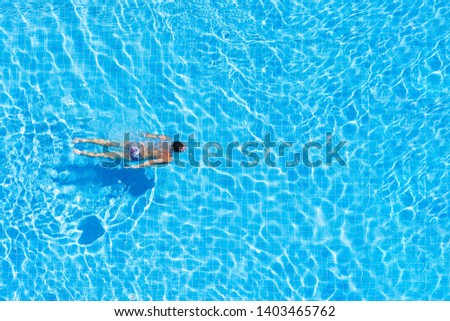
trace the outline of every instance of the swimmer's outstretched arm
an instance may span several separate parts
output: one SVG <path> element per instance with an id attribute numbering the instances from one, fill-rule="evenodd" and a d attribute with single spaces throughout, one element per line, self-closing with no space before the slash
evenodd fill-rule
<path id="1" fill-rule="evenodd" d="M 147 138 L 158 138 L 167 140 L 171 140 L 172 139 L 168 136 L 162 135 L 158 135 L 154 134 L 144 133 L 144 136 Z"/>
<path id="2" fill-rule="evenodd" d="M 134 168 L 132 169 L 139 168 L 147 167 L 151 166 L 167 164 L 168 163 L 161 159 L 157 159 L 155 160 L 149 160 L 145 162 L 141 163 L 137 165 L 130 166 L 129 168 Z"/>

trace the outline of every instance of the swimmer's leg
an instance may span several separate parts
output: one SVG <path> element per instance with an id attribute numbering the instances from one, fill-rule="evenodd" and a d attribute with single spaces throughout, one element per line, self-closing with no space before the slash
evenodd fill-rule
<path id="1" fill-rule="evenodd" d="M 73 148 L 73 152 L 78 155 L 82 155 L 90 157 L 99 157 L 115 159 L 118 158 L 122 158 L 124 157 L 124 153 L 120 152 L 116 152 L 98 153 L 83 151 L 81 151 L 75 148 Z"/>
<path id="2" fill-rule="evenodd" d="M 74 138 L 72 142 L 73 144 L 80 143 L 90 143 L 103 146 L 112 147 L 119 147 L 122 145 L 118 142 L 111 141 L 100 139 L 90 139 L 78 138 Z"/>

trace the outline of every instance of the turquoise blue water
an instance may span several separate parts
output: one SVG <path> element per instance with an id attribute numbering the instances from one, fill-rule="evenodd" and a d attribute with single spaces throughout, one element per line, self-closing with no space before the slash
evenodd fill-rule
<path id="1" fill-rule="evenodd" d="M 133 1 L 105 2 L 81 1 L 45 3 L 36 1 L 0 5 L 0 216 L 0 300 L 450 300 L 449 142 L 450 106 L 450 5 L 445 1 L 246 1 L 152 2 Z M 334 160 L 332 166 L 286 168 L 278 157 L 276 168 L 262 163 L 252 168 L 241 168 L 238 154 L 229 166 L 171 166 L 133 170 L 101 167 L 99 160 L 72 154 L 73 137 L 120 139 L 125 132 L 136 136 L 141 131 L 186 137 L 193 133 L 199 142 L 261 141 L 268 132 L 276 142 L 293 141 L 290 157 L 311 140 L 326 146 L 326 132 L 333 132 L 333 146 L 341 140 L 347 141 L 340 153 L 348 166 L 341 166 Z M 324 149 L 315 153 L 313 159 L 324 157 Z"/>

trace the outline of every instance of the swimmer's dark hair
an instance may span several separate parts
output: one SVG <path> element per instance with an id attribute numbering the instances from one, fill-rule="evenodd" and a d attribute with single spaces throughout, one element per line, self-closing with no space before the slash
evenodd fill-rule
<path id="1" fill-rule="evenodd" d="M 185 147 L 185 146 L 182 142 L 176 141 L 175 141 L 172 143 L 172 147 L 175 152 L 182 152 Z"/>

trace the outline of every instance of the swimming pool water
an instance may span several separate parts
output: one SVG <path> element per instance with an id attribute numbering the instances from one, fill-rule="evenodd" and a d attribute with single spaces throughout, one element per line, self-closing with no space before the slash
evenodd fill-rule
<path id="1" fill-rule="evenodd" d="M 152 2 L 134 1 L 105 2 L 79 1 L 46 3 L 37 1 L 0 5 L 0 155 L 2 162 L 0 169 L 0 300 L 450 300 L 449 146 L 450 100 L 449 92 L 450 6 L 444 1 L 307 1 Z M 300 152 L 307 141 L 326 142 L 326 132 L 333 132 L 333 144 L 346 139 L 341 155 L 348 166 L 293 167 L 260 165 L 243 169 L 237 156 L 230 167 L 174 166 L 136 170 L 100 167 L 100 161 L 74 155 L 71 150 L 73 137 L 120 139 L 123 134 L 141 132 L 194 135 L 199 142 L 262 141 L 267 132 L 278 142 L 293 141 L 293 151 Z"/>

